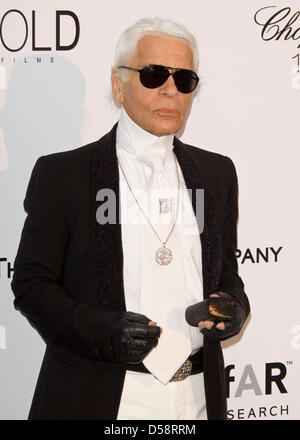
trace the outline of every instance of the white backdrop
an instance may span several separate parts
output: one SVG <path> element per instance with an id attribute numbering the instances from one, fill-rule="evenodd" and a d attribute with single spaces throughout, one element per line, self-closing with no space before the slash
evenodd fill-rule
<path id="1" fill-rule="evenodd" d="M 230 156 L 236 165 L 239 179 L 240 199 L 239 240 L 237 252 L 240 270 L 253 309 L 243 334 L 223 343 L 230 395 L 228 402 L 228 418 L 237 420 L 300 419 L 299 392 L 300 307 L 298 272 L 300 243 L 298 229 L 300 219 L 298 166 L 299 162 L 300 38 L 300 1 L 222 0 L 201 1 L 153 0 L 148 4 L 137 0 L 108 2 L 92 0 L 83 3 L 79 0 L 26 0 L 2 0 L 0 7 L 0 320 L 0 419 L 23 419 L 27 417 L 45 346 L 38 334 L 13 307 L 13 296 L 10 286 L 14 260 L 25 216 L 22 205 L 30 173 L 37 157 L 52 152 L 71 149 L 97 139 L 107 132 L 119 117 L 110 95 L 110 72 L 115 44 L 120 33 L 139 18 L 159 15 L 185 24 L 199 42 L 202 88 L 195 102 L 181 139 L 191 144 Z"/>

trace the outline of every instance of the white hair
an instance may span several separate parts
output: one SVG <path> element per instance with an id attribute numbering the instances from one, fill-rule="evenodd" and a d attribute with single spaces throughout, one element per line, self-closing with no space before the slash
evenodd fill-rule
<path id="1" fill-rule="evenodd" d="M 193 67 L 196 73 L 198 73 L 198 62 L 199 54 L 196 40 L 192 34 L 188 31 L 184 25 L 175 22 L 167 19 L 163 19 L 159 17 L 151 18 L 140 19 L 124 31 L 120 36 L 116 46 L 114 64 L 113 62 L 112 70 L 116 70 L 121 65 L 127 65 L 136 52 L 138 42 L 144 35 L 155 34 L 168 36 L 184 40 L 190 47 L 193 53 Z M 125 81 L 126 79 L 127 72 L 123 70 L 120 74 L 121 80 Z"/>

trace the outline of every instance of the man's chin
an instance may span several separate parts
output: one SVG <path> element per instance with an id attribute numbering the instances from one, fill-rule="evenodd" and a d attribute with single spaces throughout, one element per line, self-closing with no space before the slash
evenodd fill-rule
<path id="1" fill-rule="evenodd" d="M 181 129 L 182 125 L 182 124 L 175 123 L 175 121 L 167 120 L 163 120 L 159 123 L 155 124 L 155 126 L 149 128 L 148 131 L 152 134 L 156 136 L 162 136 L 171 135 L 176 133 Z"/>

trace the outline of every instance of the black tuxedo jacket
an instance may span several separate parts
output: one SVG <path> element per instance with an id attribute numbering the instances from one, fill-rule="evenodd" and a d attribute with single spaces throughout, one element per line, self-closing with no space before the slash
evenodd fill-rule
<path id="1" fill-rule="evenodd" d="M 113 361 L 110 342 L 111 328 L 120 311 L 126 310 L 123 280 L 123 259 L 119 205 L 119 176 L 116 152 L 116 124 L 111 131 L 98 141 L 74 150 L 40 157 L 34 166 L 24 202 L 24 207 L 27 214 L 14 266 L 12 287 L 15 297 L 14 304 L 36 329 L 46 343 L 46 350 L 29 415 L 29 419 L 116 419 L 126 370 L 125 365 Z M 205 297 L 218 290 L 226 291 L 237 298 L 248 315 L 249 311 L 248 300 L 243 290 L 243 284 L 237 273 L 237 262 L 235 257 L 237 209 L 237 178 L 232 161 L 227 157 L 184 144 L 175 137 L 174 142 L 174 152 L 180 165 L 188 189 L 204 189 L 204 229 L 201 235 L 204 293 Z M 223 357 L 220 344 L 205 337 L 203 351 L 204 372 L 208 419 L 224 419 L 226 415 L 226 399 Z M 100 204 L 96 199 L 97 192 L 103 188 L 111 188 L 116 196 L 116 223 L 101 224 L 96 221 L 96 212 Z M 191 198 L 195 210 L 195 197 Z"/>

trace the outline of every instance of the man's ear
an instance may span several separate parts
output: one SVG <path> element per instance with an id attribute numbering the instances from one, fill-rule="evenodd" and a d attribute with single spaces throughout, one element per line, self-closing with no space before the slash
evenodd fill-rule
<path id="1" fill-rule="evenodd" d="M 119 76 L 119 72 L 115 70 L 113 70 L 111 74 L 111 78 L 112 92 L 114 99 L 117 103 L 122 104 L 124 99 L 123 96 L 122 88 L 122 84 Z"/>

